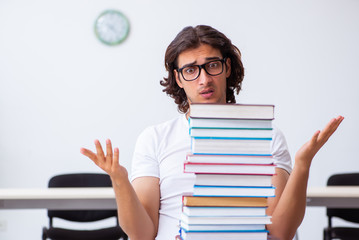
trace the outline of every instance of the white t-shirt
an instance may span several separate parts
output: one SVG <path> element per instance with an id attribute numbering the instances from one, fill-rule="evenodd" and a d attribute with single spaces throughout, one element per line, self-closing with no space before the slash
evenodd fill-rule
<path id="1" fill-rule="evenodd" d="M 195 174 L 183 173 L 183 163 L 187 155 L 191 150 L 191 142 L 189 134 L 189 125 L 185 115 L 184 115 L 158 125 L 146 128 L 140 135 L 137 140 L 132 163 L 132 170 L 131 181 L 139 177 L 150 176 L 159 178 L 160 192 L 159 227 L 156 240 L 173 240 L 179 233 L 179 220 L 181 212 L 183 193 L 187 193 L 192 192 L 195 178 Z M 272 153 L 277 167 L 282 168 L 290 173 L 292 168 L 290 155 L 287 146 L 286 141 L 281 131 L 274 126 L 273 128 Z"/>

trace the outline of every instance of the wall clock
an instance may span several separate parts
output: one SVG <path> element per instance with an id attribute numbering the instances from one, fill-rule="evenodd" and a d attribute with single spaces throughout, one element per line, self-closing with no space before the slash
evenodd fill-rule
<path id="1" fill-rule="evenodd" d="M 130 27 L 129 22 L 126 16 L 120 12 L 116 10 L 106 10 L 98 16 L 95 22 L 94 30 L 97 37 L 100 41 L 108 45 L 116 45 L 122 42 L 127 38 L 129 31 Z"/>

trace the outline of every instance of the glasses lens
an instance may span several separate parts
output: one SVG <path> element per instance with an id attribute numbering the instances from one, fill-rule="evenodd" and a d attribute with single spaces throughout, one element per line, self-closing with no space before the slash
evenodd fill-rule
<path id="1" fill-rule="evenodd" d="M 195 80 L 198 76 L 200 71 L 198 66 L 188 66 L 190 67 L 186 67 L 182 69 L 182 74 L 184 79 L 188 81 Z"/>
<path id="2" fill-rule="evenodd" d="M 209 62 L 205 65 L 205 69 L 208 74 L 211 75 L 218 75 L 222 73 L 223 69 L 223 65 L 222 61 L 218 60 Z"/>

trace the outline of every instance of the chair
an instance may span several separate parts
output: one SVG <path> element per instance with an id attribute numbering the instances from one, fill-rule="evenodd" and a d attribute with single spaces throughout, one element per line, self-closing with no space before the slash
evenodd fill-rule
<path id="1" fill-rule="evenodd" d="M 338 239 L 345 240 L 355 240 L 359 239 L 359 228 L 351 227 L 332 227 L 332 218 L 335 217 L 351 222 L 355 223 L 359 223 L 359 209 L 335 208 L 327 208 L 328 223 L 328 227 L 324 228 L 324 240 Z M 343 174 L 337 174 L 330 176 L 327 182 L 327 186 L 348 186 L 359 185 L 359 173 L 347 173 Z"/>
<path id="2" fill-rule="evenodd" d="M 116 240 L 120 239 L 127 240 L 128 238 L 119 225 L 118 221 L 117 212 L 116 210 L 48 210 L 49 223 L 49 227 L 43 227 L 42 239 L 63 240 Z M 76 174 L 65 174 L 52 177 L 49 181 L 48 186 L 49 188 L 64 187 L 111 187 L 112 185 L 110 178 L 107 174 L 95 173 L 80 173 Z M 53 218 L 58 218 L 74 222 L 93 222 L 105 219 L 115 217 L 116 223 L 110 227 L 92 230 L 78 230 L 53 227 Z"/>

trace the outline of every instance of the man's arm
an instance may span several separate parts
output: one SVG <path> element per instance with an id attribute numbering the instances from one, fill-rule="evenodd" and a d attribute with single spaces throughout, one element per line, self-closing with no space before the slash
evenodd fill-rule
<path id="1" fill-rule="evenodd" d="M 152 240 L 156 237 L 158 228 L 160 192 L 159 189 L 159 179 L 154 177 L 142 177 L 136 179 L 132 182 L 132 186 L 128 181 L 124 184 L 120 182 L 119 183 L 113 182 L 113 187 L 116 195 L 116 199 L 119 219 L 120 224 L 123 229 L 130 238 L 132 240 Z"/>
<path id="2" fill-rule="evenodd" d="M 281 240 L 288 240 L 293 238 L 297 229 L 300 225 L 304 217 L 306 205 L 306 198 L 307 184 L 309 175 L 309 171 L 312 160 L 321 147 L 325 144 L 329 137 L 333 134 L 344 118 L 340 116 L 331 120 L 322 131 L 317 131 L 310 140 L 301 147 L 296 154 L 295 159 L 295 164 L 292 173 L 289 175 L 284 169 L 277 169 L 276 174 L 273 178 L 273 183 L 276 187 L 276 197 L 272 199 L 269 199 L 269 206 L 267 210 L 267 214 L 272 216 L 272 224 L 267 225 L 267 228 L 273 236 Z"/>
<path id="3" fill-rule="evenodd" d="M 296 231 L 303 219 L 306 206 L 306 192 L 308 173 L 301 173 L 294 167 L 290 176 L 285 170 L 278 168 L 276 170 L 276 175 L 274 176 L 272 181 L 274 186 L 276 186 L 276 198 L 269 198 L 269 206 L 267 210 L 267 214 L 272 216 L 272 224 L 267 225 L 267 228 L 271 234 L 281 240 L 292 239 L 294 236 Z"/>
<path id="4" fill-rule="evenodd" d="M 159 198 L 160 194 L 158 178 L 150 177 L 145 177 L 139 178 L 133 181 L 133 185 L 129 182 L 127 169 L 119 164 L 119 151 L 116 147 L 113 152 L 110 140 L 106 140 L 106 157 L 103 151 L 100 142 L 96 139 L 95 144 L 97 153 L 96 154 L 89 150 L 82 148 L 81 153 L 88 157 L 111 177 L 112 183 L 115 193 L 119 219 L 120 224 L 123 230 L 124 230 L 131 240 L 152 240 L 156 238 L 158 226 Z"/>

